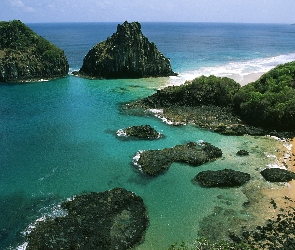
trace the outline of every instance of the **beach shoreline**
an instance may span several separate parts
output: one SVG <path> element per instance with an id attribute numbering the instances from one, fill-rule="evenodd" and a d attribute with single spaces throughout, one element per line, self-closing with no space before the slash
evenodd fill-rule
<path id="1" fill-rule="evenodd" d="M 295 205 L 294 203 L 295 201 L 295 179 L 287 183 L 269 183 L 269 187 L 263 188 L 260 193 L 264 196 L 264 200 L 268 202 L 272 200 L 277 208 L 277 210 L 270 202 L 268 207 L 265 208 L 264 212 L 265 212 L 263 217 L 267 219 L 273 219 L 277 217 L 282 212 L 286 213 L 291 212 Z M 289 171 L 295 172 L 295 138 L 287 140 L 280 140 L 279 147 L 275 150 L 278 152 L 276 161 L 274 163 L 271 167 L 276 167 L 283 168 Z"/>
<path id="2" fill-rule="evenodd" d="M 258 80 L 265 72 L 253 72 L 255 73 L 250 73 L 242 76 L 238 74 L 233 74 L 228 77 L 238 82 L 241 86 L 243 86 L 247 85 L 247 84 Z"/>

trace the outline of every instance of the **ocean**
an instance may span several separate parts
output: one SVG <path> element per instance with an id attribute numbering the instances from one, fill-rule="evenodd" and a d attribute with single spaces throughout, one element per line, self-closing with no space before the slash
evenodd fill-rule
<path id="1" fill-rule="evenodd" d="M 223 232 L 234 230 L 242 223 L 253 225 L 260 222 L 260 217 L 243 205 L 248 199 L 245 190 L 270 186 L 263 181 L 258 171 L 270 164 L 281 164 L 277 159 L 279 142 L 269 137 L 236 136 L 224 136 L 191 126 L 171 126 L 152 116 L 133 116 L 121 112 L 120 104 L 147 96 L 168 85 L 178 85 L 201 75 L 214 75 L 232 77 L 241 83 L 246 76 L 263 73 L 281 63 L 295 60 L 295 26 L 286 24 L 183 23 L 142 23 L 142 31 L 158 48 L 165 56 L 170 58 L 173 70 L 180 74 L 176 77 L 114 80 L 90 80 L 69 75 L 65 78 L 55 80 L 23 84 L 0 83 L 0 249 L 22 249 L 21 245 L 25 242 L 24 232 L 38 218 L 58 212 L 57 207 L 62 201 L 75 195 L 90 191 L 99 192 L 118 187 L 125 188 L 142 197 L 148 209 L 150 224 L 143 243 L 136 248 L 141 250 L 154 249 L 167 249 L 172 243 L 184 241 L 189 243 L 198 237 L 201 231 L 211 233 L 211 237 L 224 237 Z M 117 23 L 36 23 L 27 25 L 39 34 L 64 50 L 69 61 L 71 71 L 77 70 L 81 67 L 84 56 L 95 44 L 106 39 L 116 31 Z M 140 173 L 132 164 L 132 159 L 138 150 L 159 149 L 198 140 L 203 140 L 221 148 L 223 152 L 222 158 L 198 167 L 193 167 L 183 164 L 174 163 L 166 173 L 157 177 L 147 177 Z M 192 180 L 200 171 L 222 169 L 229 168 L 249 172 L 253 178 L 245 187 L 228 189 L 205 188 L 192 184 Z M 166 137 L 154 141 L 132 140 L 123 140 L 116 137 L 116 130 L 130 126 L 149 124 Z M 236 152 L 241 149 L 249 150 L 250 154 L 247 158 L 236 156 Z M 218 214 L 215 220 L 211 215 Z"/>

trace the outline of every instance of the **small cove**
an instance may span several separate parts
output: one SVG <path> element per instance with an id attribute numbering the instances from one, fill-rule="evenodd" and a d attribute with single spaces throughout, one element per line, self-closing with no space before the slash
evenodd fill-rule
<path id="1" fill-rule="evenodd" d="M 234 229 L 239 221 L 253 226 L 263 221 L 263 207 L 245 208 L 242 203 L 249 201 L 243 189 L 260 190 L 264 187 L 271 188 L 281 188 L 264 182 L 258 172 L 268 164 L 272 163 L 276 160 L 267 156 L 280 154 L 281 143 L 270 138 L 245 136 L 240 137 L 224 136 L 191 126 L 169 126 L 153 116 L 139 116 L 127 115 L 120 112 L 120 104 L 132 100 L 150 95 L 160 88 L 171 83 L 185 80 L 185 78 L 134 79 L 116 80 L 88 80 L 69 75 L 65 78 L 52 81 L 26 84 L 1 85 L 0 100 L 1 170 L 0 195 L 3 213 L 0 222 L 1 236 L 0 247 L 21 244 L 24 239 L 19 235 L 29 224 L 65 199 L 78 194 L 91 191 L 99 192 L 118 187 L 125 188 L 141 196 L 146 204 L 150 218 L 150 224 L 144 243 L 136 249 L 167 249 L 169 245 L 176 241 L 193 242 L 201 228 L 205 231 L 214 224 Z M 196 167 L 174 163 L 166 173 L 154 178 L 142 175 L 132 164 L 132 158 L 138 150 L 159 149 L 198 140 L 204 140 L 222 149 L 224 155 L 221 159 Z M 177 71 L 184 73 L 201 67 L 224 65 L 226 56 L 218 60 L 216 48 L 209 48 L 210 53 L 201 57 L 204 48 L 191 47 L 192 37 L 180 35 L 182 25 L 172 32 L 174 25 L 154 24 L 143 25 L 143 31 L 171 60 Z M 84 53 L 100 39 L 104 39 L 113 32 L 114 24 L 100 25 L 88 24 L 83 37 L 80 24 L 75 32 L 65 24 L 34 24 L 35 29 L 63 48 L 69 56 L 71 68 L 78 69 Z M 205 188 L 192 184 L 191 180 L 199 171 L 224 169 L 230 168 L 251 173 L 252 179 L 245 187 L 229 189 Z M 115 133 L 118 129 L 134 125 L 148 124 L 166 136 L 162 139 L 153 141 L 131 140 L 126 141 L 117 139 Z M 292 45 L 293 37 L 289 37 L 289 46 L 277 50 L 273 47 L 265 48 L 261 57 L 266 58 L 271 55 L 295 53 Z M 194 39 L 199 39 L 198 32 L 204 35 L 206 27 L 195 25 L 186 25 Z M 247 60 L 248 56 L 238 54 L 233 47 L 231 51 L 223 51 L 224 55 L 231 52 L 236 60 Z M 242 148 L 250 152 L 249 157 L 237 157 L 236 152 Z M 184 47 L 178 49 L 179 39 L 171 40 L 176 36 L 186 38 Z M 61 34 L 66 31 L 68 35 L 64 40 L 54 34 L 56 28 Z M 206 34 L 208 39 L 215 34 L 212 30 Z M 163 40 L 163 30 L 166 30 L 166 40 Z M 94 31 L 100 34 L 96 37 L 92 36 Z M 261 37 L 259 43 L 268 42 Z M 76 43 L 69 46 L 71 38 Z M 236 28 L 224 25 L 224 29 Z M 265 197 L 265 205 L 270 201 Z M 215 214 L 219 215 L 214 218 L 210 215 Z M 85 42 L 87 36 L 92 38 Z M 281 42 L 278 36 L 277 45 Z M 212 27 L 218 30 L 220 26 Z M 98 26 L 104 32 L 99 32 Z M 251 48 L 247 47 L 251 55 Z"/>

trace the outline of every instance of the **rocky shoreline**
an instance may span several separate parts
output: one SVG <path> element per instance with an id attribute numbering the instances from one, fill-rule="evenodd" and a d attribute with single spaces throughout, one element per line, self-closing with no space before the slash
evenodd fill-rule
<path id="1" fill-rule="evenodd" d="M 143 100 L 139 100 L 123 104 L 121 108 L 123 112 L 130 114 L 139 114 L 152 115 L 160 119 L 168 125 L 177 126 L 183 126 L 189 124 L 194 125 L 200 128 L 225 135 L 238 136 L 246 135 L 259 136 L 263 136 L 267 135 L 276 136 L 280 138 L 292 138 L 295 134 L 294 132 L 286 132 L 266 129 L 249 125 L 242 121 L 240 117 L 234 114 L 231 108 L 214 106 L 212 105 L 203 105 L 194 107 L 186 106 L 172 105 L 168 107 L 160 108 L 155 108 L 152 106 L 146 105 Z"/>
<path id="2" fill-rule="evenodd" d="M 261 178 L 258 180 L 253 180 L 243 186 L 243 193 L 247 196 L 248 201 L 244 203 L 244 207 L 240 213 L 252 214 L 253 218 L 260 218 L 255 227 L 255 222 L 247 219 L 239 221 L 236 217 L 238 214 L 230 209 L 216 208 L 216 212 L 203 220 L 199 235 L 215 240 L 220 237 L 238 243 L 248 244 L 259 249 L 291 249 L 295 232 L 292 228 L 295 224 L 293 219 L 294 209 L 294 202 L 286 193 L 290 193 L 294 177 L 294 167 L 287 167 L 286 161 L 294 162 L 294 154 L 286 154 L 284 149 L 277 151 L 281 154 L 280 161 L 283 161 L 286 168 L 270 166 L 262 171 L 257 171 L 255 178 Z M 269 135 L 277 138 L 287 138 L 287 143 L 289 139 L 294 137 L 294 132 L 278 130 L 268 127 L 261 127 L 250 125 L 241 119 L 241 118 L 235 111 L 233 105 L 214 105 L 206 96 L 209 90 L 197 92 L 193 92 L 195 87 L 201 89 L 198 85 L 198 80 L 196 79 L 196 86 L 190 86 L 191 83 L 185 83 L 184 86 L 176 87 L 169 87 L 159 90 L 154 94 L 145 98 L 127 103 L 122 106 L 122 110 L 128 113 L 153 115 L 160 119 L 165 123 L 176 126 L 183 126 L 187 124 L 191 124 L 200 128 L 226 135 L 242 136 L 246 134 L 254 136 L 264 136 Z M 228 182 L 227 176 L 220 172 L 211 172 L 206 176 L 213 177 L 216 173 L 216 184 L 212 178 L 205 179 L 204 183 L 213 186 L 232 185 Z M 220 227 L 216 228 L 216 233 L 211 225 L 221 223 L 219 226 L 230 229 L 226 232 L 220 232 Z M 248 174 L 240 173 L 246 178 L 237 185 L 241 185 L 251 178 Z M 224 219 L 226 215 L 231 217 L 228 222 L 218 221 Z M 216 82 L 221 81 L 227 81 L 227 79 L 217 79 L 212 77 Z M 240 152 L 240 156 L 247 157 L 247 152 Z M 204 101 L 197 103 L 193 98 L 198 98 Z M 137 156 L 136 163 L 140 160 L 139 156 L 144 152 L 140 152 Z M 202 184 L 202 182 L 196 177 L 193 181 Z M 151 151 L 151 158 L 159 152 Z M 163 169 L 167 169 L 170 163 L 167 161 Z M 235 227 L 230 223 L 236 223 L 235 220 L 239 222 Z M 204 77 L 204 82 L 212 80 Z M 282 229 L 287 223 L 290 227 Z M 273 237 L 279 238 L 271 243 Z M 165 164 L 166 157 L 162 160 Z M 268 203 L 272 206 L 265 207 Z M 236 230 L 231 231 L 231 227 Z M 201 172 L 200 175 L 206 175 Z M 267 224 L 271 223 L 272 227 Z M 264 174 L 267 173 L 268 177 Z"/>

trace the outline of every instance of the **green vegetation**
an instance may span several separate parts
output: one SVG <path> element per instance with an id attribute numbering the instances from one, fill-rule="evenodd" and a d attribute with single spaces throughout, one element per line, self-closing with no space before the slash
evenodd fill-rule
<path id="1" fill-rule="evenodd" d="M 233 80 L 225 77 L 217 77 L 212 75 L 208 77 L 202 76 L 193 80 L 188 86 L 186 91 L 191 95 L 192 101 L 195 103 L 210 104 L 218 106 L 227 106 L 231 104 L 234 96 L 236 92 L 240 89 L 240 85 Z"/>
<path id="2" fill-rule="evenodd" d="M 26 51 L 33 48 L 39 53 L 44 53 L 46 52 L 51 53 L 55 53 L 59 52 L 60 55 L 60 49 L 56 46 L 49 42 L 45 39 L 41 37 L 20 21 L 18 20 L 14 20 L 10 22 L 0 21 L 0 49 L 3 50 L 7 49 L 21 51 L 25 52 Z"/>
<path id="3" fill-rule="evenodd" d="M 258 80 L 243 87 L 236 94 L 234 98 L 235 111 L 241 116 L 243 120 L 252 125 L 271 129 L 275 129 L 283 131 L 294 131 L 295 125 L 295 62 L 291 62 L 283 65 L 279 65 L 265 74 Z"/>
<path id="4" fill-rule="evenodd" d="M 56 46 L 34 32 L 19 20 L 14 20 L 9 22 L 0 21 L 0 65 L 2 69 L 0 76 L 0 81 L 7 82 L 14 82 L 35 80 L 44 78 L 47 79 L 58 77 L 66 76 L 69 68 L 66 57 L 63 51 Z"/>
<path id="5" fill-rule="evenodd" d="M 220 106 L 224 107 L 231 106 L 235 93 L 240 89 L 240 85 L 233 80 L 225 77 L 217 77 L 212 75 L 208 77 L 202 76 L 191 81 L 186 82 L 184 85 L 168 87 L 145 99 L 146 104 L 161 107 L 165 107 L 173 105 L 185 106 L 189 106 L 193 107 L 201 105 L 211 105 Z"/>

